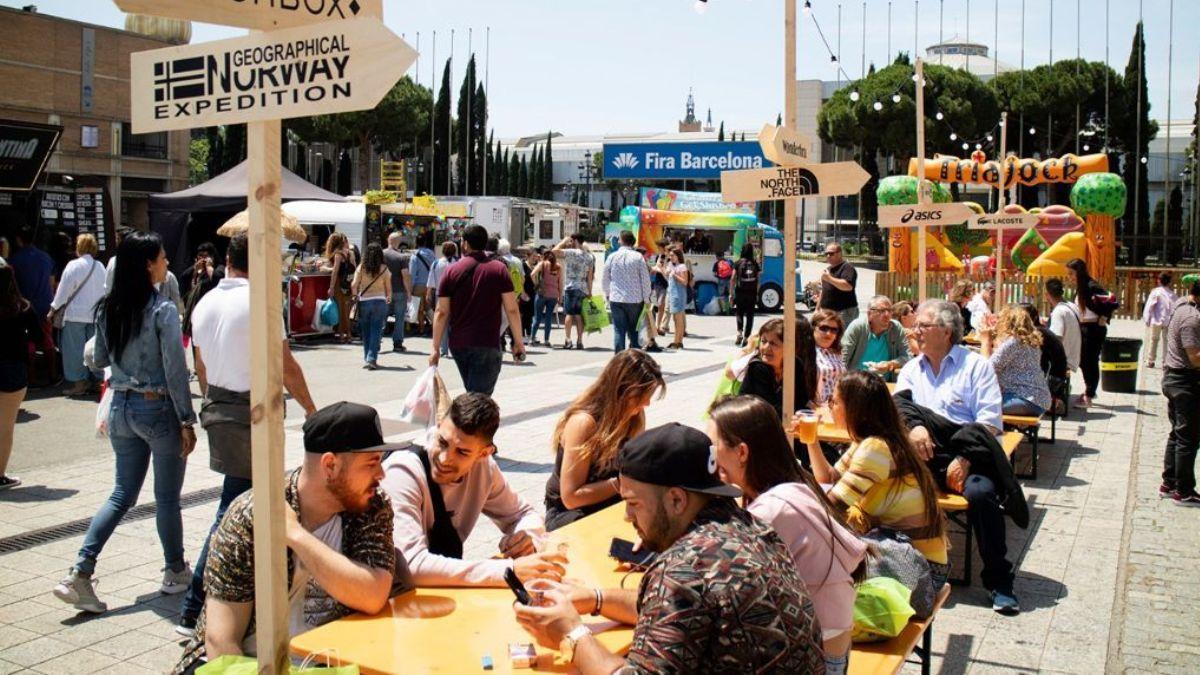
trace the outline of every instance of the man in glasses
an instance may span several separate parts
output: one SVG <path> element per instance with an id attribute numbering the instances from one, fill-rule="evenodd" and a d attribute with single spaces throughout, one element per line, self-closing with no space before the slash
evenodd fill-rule
<path id="1" fill-rule="evenodd" d="M 857 269 L 844 258 L 840 244 L 832 242 L 825 247 L 825 256 L 829 266 L 821 278 L 821 293 L 818 308 L 832 310 L 838 312 L 846 326 L 860 316 L 855 288 L 857 280 Z"/>
<path id="2" fill-rule="evenodd" d="M 1005 515 L 1021 528 L 1028 527 L 1029 514 L 1025 498 L 1008 459 L 994 436 L 1002 431 L 1001 393 L 998 381 L 988 360 L 960 345 L 964 329 L 958 306 L 952 302 L 932 300 L 921 304 L 917 311 L 916 335 L 921 352 L 900 370 L 894 400 L 910 431 L 909 438 L 944 490 L 964 496 L 969 504 L 968 517 L 974 531 L 983 563 L 982 584 L 990 591 L 994 611 L 1009 616 L 1021 611 L 1013 589 L 1013 566 L 1007 559 Z"/>
<path id="3" fill-rule="evenodd" d="M 861 316 L 849 324 L 842 339 L 843 349 L 842 354 L 847 370 L 870 370 L 883 376 L 890 381 L 894 381 L 894 375 L 909 359 L 908 345 L 904 329 L 892 315 L 892 301 L 886 296 L 879 295 L 871 298 L 866 317 Z"/>

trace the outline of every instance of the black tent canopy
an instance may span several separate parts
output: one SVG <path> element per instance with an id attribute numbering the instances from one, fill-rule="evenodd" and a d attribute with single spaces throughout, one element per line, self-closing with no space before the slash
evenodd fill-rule
<path id="1" fill-rule="evenodd" d="M 150 196 L 149 202 L 149 221 L 151 230 L 159 234 L 162 240 L 173 270 L 178 274 L 189 266 L 194 249 L 203 241 L 212 241 L 223 249 L 223 244 L 217 242 L 216 229 L 236 213 L 247 208 L 248 180 L 248 160 L 202 184 L 177 192 Z M 308 182 L 282 167 L 282 202 L 308 200 L 342 202 L 345 198 Z"/>

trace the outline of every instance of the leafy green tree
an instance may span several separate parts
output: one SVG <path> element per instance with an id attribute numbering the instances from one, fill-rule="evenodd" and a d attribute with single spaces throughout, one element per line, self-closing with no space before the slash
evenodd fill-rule
<path id="1" fill-rule="evenodd" d="M 208 180 L 209 143 L 206 137 L 192 138 L 189 145 L 189 185 L 197 185 Z"/>

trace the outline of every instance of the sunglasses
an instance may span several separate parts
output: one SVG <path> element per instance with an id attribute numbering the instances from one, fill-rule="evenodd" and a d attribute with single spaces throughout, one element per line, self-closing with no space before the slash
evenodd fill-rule
<path id="1" fill-rule="evenodd" d="M 827 251 L 823 254 L 827 257 L 835 255 L 839 252 L 835 251 Z"/>
<path id="2" fill-rule="evenodd" d="M 821 325 L 817 327 L 818 332 L 819 331 L 826 334 L 837 334 L 840 330 L 838 327 L 829 325 Z"/>

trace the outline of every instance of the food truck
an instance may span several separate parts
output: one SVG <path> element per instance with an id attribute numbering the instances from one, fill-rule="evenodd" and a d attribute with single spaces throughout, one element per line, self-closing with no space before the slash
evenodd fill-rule
<path id="1" fill-rule="evenodd" d="M 784 235 L 772 226 L 758 222 L 753 213 L 731 213 L 670 211 L 628 206 L 621 211 L 619 223 L 610 223 L 605 229 L 610 252 L 618 247 L 617 238 L 622 229 L 634 232 L 639 246 L 645 248 L 647 257 L 656 258 L 669 243 L 683 243 L 698 232 L 704 240 L 708 253 L 688 252 L 685 257 L 692 269 L 696 285 L 697 307 L 702 307 L 715 292 L 717 280 L 712 268 L 721 253 L 728 253 L 731 260 L 738 261 L 744 243 L 753 243 L 762 270 L 759 288 L 759 304 L 765 311 L 776 311 L 782 308 L 784 295 Z M 798 270 L 796 276 L 796 300 L 800 299 L 802 286 Z"/>

